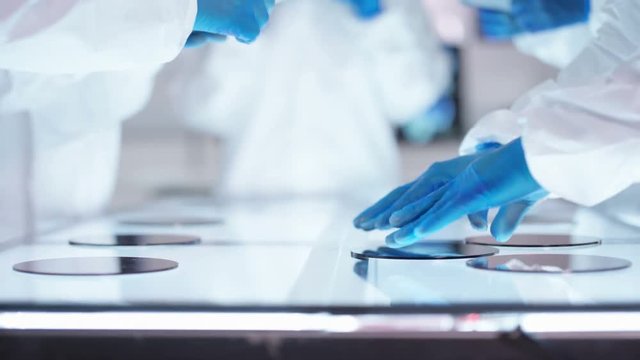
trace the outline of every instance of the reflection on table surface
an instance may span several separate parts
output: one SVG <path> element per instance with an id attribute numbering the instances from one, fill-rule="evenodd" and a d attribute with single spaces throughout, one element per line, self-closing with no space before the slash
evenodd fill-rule
<path id="1" fill-rule="evenodd" d="M 0 304 L 28 304 L 82 306 L 86 305 L 139 306 L 161 304 L 174 306 L 195 305 L 234 307 L 374 307 L 415 306 L 506 305 L 531 306 L 552 304 L 568 306 L 622 304 L 640 304 L 640 245 L 631 236 L 625 240 L 603 237 L 602 245 L 570 247 L 538 248 L 534 252 L 545 254 L 598 255 L 625 259 L 633 263 L 631 267 L 611 272 L 576 274 L 535 274 L 482 271 L 466 266 L 467 259 L 398 260 L 380 259 L 358 260 L 350 256 L 353 249 L 378 249 L 384 245 L 384 232 L 364 233 L 351 228 L 351 220 L 360 208 L 360 204 L 331 199 L 286 200 L 285 201 L 225 203 L 185 201 L 162 202 L 137 210 L 87 222 L 39 237 L 33 245 L 16 245 L 0 252 L 0 281 L 3 285 Z M 163 272 L 123 276 L 82 277 L 40 276 L 13 271 L 11 267 L 19 262 L 42 259 L 84 256 L 98 257 L 113 256 L 154 257 L 179 262 L 179 268 Z M 201 244 L 182 246 L 70 246 L 68 240 L 85 236 L 115 234 L 178 234 L 202 238 Z M 184 225 L 123 224 L 120 219 L 130 216 L 145 216 L 149 214 L 179 217 L 213 217 L 222 219 L 223 223 Z M 527 233 L 566 234 L 579 227 L 585 236 L 584 228 L 570 223 L 524 224 L 519 231 Z M 426 241 L 458 240 L 478 234 L 461 220 Z M 500 248 L 500 255 L 532 253 L 528 248 Z"/>

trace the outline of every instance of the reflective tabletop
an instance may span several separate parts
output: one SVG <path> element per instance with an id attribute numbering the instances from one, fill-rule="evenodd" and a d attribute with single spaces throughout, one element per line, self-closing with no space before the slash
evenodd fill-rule
<path id="1" fill-rule="evenodd" d="M 114 324 L 130 323 L 134 312 L 143 319 L 145 314 L 184 315 L 186 323 L 174 322 L 176 329 L 186 325 L 216 327 L 193 313 L 217 316 L 232 313 L 238 316 L 297 316 L 273 326 L 322 328 L 326 331 L 370 330 L 390 320 L 384 316 L 395 316 L 399 329 L 423 329 L 424 323 L 414 323 L 401 315 L 433 316 L 432 331 L 451 332 L 458 327 L 511 328 L 519 326 L 524 315 L 558 310 L 564 314 L 597 311 L 640 312 L 640 241 L 634 235 L 610 238 L 605 234 L 592 232 L 576 223 L 558 222 L 523 224 L 519 232 L 531 234 L 569 234 L 600 237 L 603 243 L 589 246 L 522 248 L 502 247 L 485 255 L 499 251 L 498 256 L 525 254 L 593 255 L 624 259 L 632 266 L 613 271 L 586 273 L 533 273 L 478 270 L 467 265 L 469 258 L 410 260 L 369 257 L 363 260 L 352 257 L 352 251 L 378 250 L 384 243 L 384 232 L 361 232 L 352 228 L 351 221 L 362 205 L 333 199 L 303 199 L 261 202 L 216 203 L 177 200 L 154 203 L 136 210 L 90 221 L 39 236 L 28 244 L 13 244 L 0 250 L 0 329 L 39 327 L 57 328 L 70 324 L 69 316 L 63 321 L 54 317 L 62 311 L 80 316 L 95 316 L 98 309 L 114 316 L 124 311 L 125 322 L 114 320 Z M 166 259 L 177 263 L 177 267 L 165 271 L 114 276 L 70 276 L 38 275 L 14 271 L 14 265 L 28 261 L 77 257 L 122 257 Z M 184 245 L 125 246 L 73 246 L 69 240 L 110 236 L 115 234 L 177 235 L 201 238 L 201 243 Z M 223 221 L 179 226 L 148 223 L 142 224 L 122 223 L 121 218 L 150 216 L 215 218 Z M 421 245 L 445 241 L 463 243 L 465 238 L 484 234 L 473 230 L 463 220 L 426 239 Z M 238 326 L 237 322 L 219 320 L 216 326 Z M 260 327 L 263 322 L 246 320 L 246 327 Z M 102 322 L 78 320 L 76 327 Z M 488 317 L 470 321 L 469 314 Z M 330 320 L 322 320 L 319 315 L 330 316 Z M 139 327 L 149 326 L 140 319 Z M 37 314 L 30 318 L 24 313 Z"/>

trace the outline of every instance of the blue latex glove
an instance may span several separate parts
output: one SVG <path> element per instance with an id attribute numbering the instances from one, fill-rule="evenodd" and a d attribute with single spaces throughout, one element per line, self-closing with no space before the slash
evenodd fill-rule
<path id="1" fill-rule="evenodd" d="M 516 35 L 524 32 L 524 30 L 516 23 L 514 18 L 511 14 L 498 11 L 481 9 L 479 12 L 479 17 L 480 29 L 483 36 L 490 39 L 501 40 L 510 39 Z"/>
<path id="2" fill-rule="evenodd" d="M 534 179 L 528 170 L 520 138 L 500 148 L 483 154 L 473 161 L 454 179 L 438 189 L 393 213 L 390 219 L 391 225 L 402 228 L 387 237 L 387 245 L 391 247 L 400 247 L 412 244 L 465 215 L 473 214 L 486 223 L 486 215 L 488 210 L 495 207 L 501 208 L 491 226 L 491 234 L 499 241 L 507 241 L 530 208 L 538 201 L 548 194 Z"/>
<path id="3" fill-rule="evenodd" d="M 198 10 L 194 27 L 194 33 L 204 33 L 235 37 L 239 42 L 249 43 L 255 40 L 268 21 L 270 12 L 274 5 L 275 0 L 198 0 Z M 203 37 L 196 35 L 193 43 L 201 41 Z"/>
<path id="4" fill-rule="evenodd" d="M 578 23 L 588 22 L 590 10 L 590 0 L 513 0 L 511 10 L 506 12 L 486 9 L 480 9 L 479 19 L 481 28 L 484 35 L 490 38 L 500 39 L 509 38 L 517 34 L 526 32 L 533 33 L 557 28 Z"/>
<path id="5" fill-rule="evenodd" d="M 587 22 L 590 14 L 590 0 L 513 0 L 513 6 L 512 11 L 517 23 L 526 31 L 530 32 L 534 32 L 552 29 L 572 24 Z"/>
<path id="6" fill-rule="evenodd" d="M 382 9 L 381 0 L 345 0 L 350 4 L 354 10 L 357 16 L 363 19 L 370 19 L 375 17 L 381 13 Z"/>
<path id="7" fill-rule="evenodd" d="M 354 221 L 354 226 L 360 229 L 367 231 L 378 229 L 384 230 L 389 228 L 393 225 L 390 221 L 391 216 L 394 212 L 398 211 L 430 194 L 448 183 L 466 169 L 468 165 L 481 156 L 500 147 L 500 144 L 494 143 L 487 143 L 480 146 L 477 154 L 459 157 L 446 161 L 433 164 L 430 168 L 414 181 L 399 187 L 394 190 L 356 217 Z M 473 226 L 483 228 L 482 217 L 472 216 L 470 219 Z"/>

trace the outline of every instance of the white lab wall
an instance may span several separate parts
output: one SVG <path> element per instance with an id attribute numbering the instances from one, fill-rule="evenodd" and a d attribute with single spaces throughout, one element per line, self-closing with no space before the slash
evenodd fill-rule
<path id="1" fill-rule="evenodd" d="M 469 129 L 479 118 L 492 111 L 510 106 L 515 99 L 529 89 L 555 74 L 557 70 L 541 63 L 534 58 L 523 55 L 515 50 L 511 44 L 500 44 L 481 42 L 477 40 L 470 40 L 461 49 L 461 88 L 463 123 L 465 130 Z"/>

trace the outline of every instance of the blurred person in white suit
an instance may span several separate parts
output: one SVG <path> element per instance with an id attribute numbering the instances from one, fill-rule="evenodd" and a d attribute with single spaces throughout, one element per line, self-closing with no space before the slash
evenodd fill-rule
<path id="1" fill-rule="evenodd" d="M 251 48 L 214 44 L 208 48 L 194 76 L 181 91 L 186 94 L 179 108 L 189 126 L 222 138 L 225 145 L 223 178 L 216 188 L 217 195 L 235 198 L 274 197 L 298 195 L 348 195 L 356 197 L 370 197 L 394 183 L 399 178 L 399 161 L 392 126 L 416 116 L 438 101 L 448 89 L 452 80 L 452 62 L 433 30 L 421 1 L 409 0 L 369 1 L 363 12 L 346 5 L 357 5 L 363 1 L 317 0 L 287 0 L 274 14 L 269 28 Z"/>
<path id="2" fill-rule="evenodd" d="M 174 59 L 185 46 L 209 38 L 232 36 L 243 42 L 253 41 L 268 19 L 274 0 L 255 0 L 224 2 L 209 0 L 51 0 L 46 1 L 6 0 L 0 3 L 0 189 L 0 241 L 27 237 L 35 232 L 44 231 L 72 219 L 97 213 L 108 203 L 113 187 L 117 166 L 121 122 L 140 109 L 146 102 L 155 72 L 160 65 Z"/>

